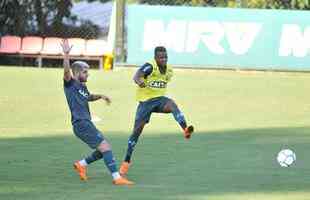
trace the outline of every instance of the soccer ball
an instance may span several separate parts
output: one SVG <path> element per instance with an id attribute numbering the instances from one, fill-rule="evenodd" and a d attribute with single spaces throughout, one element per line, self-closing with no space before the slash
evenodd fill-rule
<path id="1" fill-rule="evenodd" d="M 277 158 L 277 160 L 281 167 L 288 167 L 293 164 L 296 160 L 296 155 L 292 150 L 288 149 L 283 149 L 278 153 Z"/>

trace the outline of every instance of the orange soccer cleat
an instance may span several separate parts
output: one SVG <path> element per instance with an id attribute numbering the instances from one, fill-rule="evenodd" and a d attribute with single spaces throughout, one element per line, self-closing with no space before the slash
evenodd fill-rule
<path id="1" fill-rule="evenodd" d="M 121 176 L 127 175 L 130 165 L 130 163 L 125 161 L 123 161 L 120 167 L 119 172 Z"/>
<path id="2" fill-rule="evenodd" d="M 123 177 L 119 177 L 121 178 L 118 178 L 114 180 L 113 179 L 113 184 L 118 185 L 132 185 L 135 183 L 131 181 L 130 181 L 127 179 Z"/>
<path id="3" fill-rule="evenodd" d="M 191 136 L 194 131 L 194 127 L 191 125 L 187 127 L 184 129 L 184 136 L 186 139 L 190 139 Z"/>
<path id="4" fill-rule="evenodd" d="M 82 181 L 86 181 L 88 178 L 86 174 L 87 169 L 86 168 L 85 166 L 79 165 L 81 164 L 77 161 L 78 162 L 75 162 L 73 166 L 74 166 L 75 171 L 79 174 L 79 176 Z"/>

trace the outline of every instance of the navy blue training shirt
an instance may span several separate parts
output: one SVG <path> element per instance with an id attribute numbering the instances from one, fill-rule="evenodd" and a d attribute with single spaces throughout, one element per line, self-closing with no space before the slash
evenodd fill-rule
<path id="1" fill-rule="evenodd" d="M 91 120 L 88 101 L 90 94 L 86 86 L 78 81 L 74 79 L 72 79 L 69 81 L 64 80 L 64 90 L 65 94 L 71 113 L 71 120 L 72 124 L 79 120 Z"/>

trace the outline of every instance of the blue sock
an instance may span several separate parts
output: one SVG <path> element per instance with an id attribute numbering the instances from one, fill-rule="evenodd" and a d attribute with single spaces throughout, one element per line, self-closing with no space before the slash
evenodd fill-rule
<path id="1" fill-rule="evenodd" d="M 113 155 L 112 151 L 107 151 L 102 153 L 103 157 L 103 159 L 107 167 L 111 173 L 117 172 L 117 168 L 115 160 L 113 156 Z"/>
<path id="2" fill-rule="evenodd" d="M 187 126 L 187 124 L 185 118 L 183 114 L 178 108 L 178 107 L 175 106 L 172 110 L 172 115 L 173 113 L 174 118 L 179 124 L 184 130 Z"/>
<path id="3" fill-rule="evenodd" d="M 125 159 L 126 162 L 130 162 L 131 161 L 131 157 L 134 150 L 134 148 L 136 144 L 137 140 L 132 140 L 131 137 L 128 141 L 128 146 L 126 154 Z"/>
<path id="4" fill-rule="evenodd" d="M 129 137 L 128 142 L 128 146 L 124 161 L 128 162 L 128 164 L 131 160 L 131 157 L 135 147 L 141 134 L 145 124 L 145 122 L 141 121 L 135 121 L 134 129 L 132 135 Z"/>
<path id="5" fill-rule="evenodd" d="M 99 151 L 97 150 L 92 153 L 92 154 L 85 158 L 85 160 L 87 164 L 91 164 L 91 163 L 100 159 L 103 157 L 102 153 Z"/>

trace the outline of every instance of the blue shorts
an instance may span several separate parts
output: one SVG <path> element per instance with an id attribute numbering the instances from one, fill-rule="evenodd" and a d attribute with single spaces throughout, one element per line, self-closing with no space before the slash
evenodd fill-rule
<path id="1" fill-rule="evenodd" d="M 143 121 L 143 122 L 148 123 L 150 120 L 151 114 L 154 112 L 159 113 L 163 113 L 164 111 L 164 107 L 168 101 L 170 101 L 172 100 L 164 96 L 160 96 L 162 97 L 158 97 L 147 100 L 148 101 L 139 102 L 139 104 L 137 108 L 135 120 L 135 123 L 139 123 Z"/>
<path id="2" fill-rule="evenodd" d="M 87 120 L 79 120 L 73 124 L 73 130 L 75 135 L 89 146 L 90 148 L 95 149 L 97 148 L 100 143 L 104 140 L 104 138 L 102 134 L 95 126 L 91 121 Z"/>

